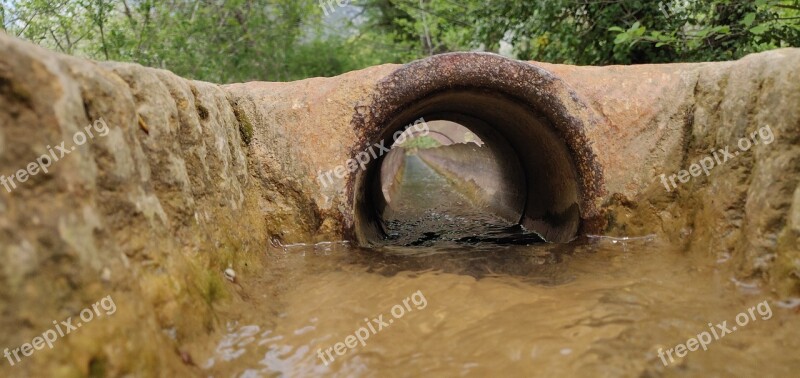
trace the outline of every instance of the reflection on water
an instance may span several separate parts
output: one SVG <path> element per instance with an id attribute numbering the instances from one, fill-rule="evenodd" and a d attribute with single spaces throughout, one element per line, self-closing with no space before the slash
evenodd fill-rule
<path id="1" fill-rule="evenodd" d="M 282 246 L 268 250 L 269 269 L 254 277 L 241 277 L 243 304 L 226 310 L 221 316 L 227 326 L 210 335 L 207 342 L 191 348 L 202 375 L 224 377 L 314 376 L 319 375 L 346 377 L 487 376 L 700 376 L 793 376 L 800 368 L 800 325 L 797 300 L 780 300 L 751 282 L 732 281 L 728 261 L 717 261 L 715 257 L 687 254 L 652 237 L 621 239 L 602 237 L 585 238 L 566 245 L 534 243 L 494 243 L 484 240 L 463 242 L 464 235 L 440 225 L 428 230 L 437 233 L 436 244 L 417 246 L 394 245 L 376 249 L 362 249 L 347 243 Z M 695 351 L 666 368 L 659 359 L 658 349 L 669 349 L 708 329 L 707 323 L 733 322 L 737 314 L 768 299 L 774 315 L 765 321 L 761 318 L 709 345 L 707 351 Z M 350 349 L 326 366 L 317 354 L 344 340 L 368 320 L 385 313 L 416 290 L 424 294 L 427 304 L 424 310 L 409 312 L 356 348 Z"/>

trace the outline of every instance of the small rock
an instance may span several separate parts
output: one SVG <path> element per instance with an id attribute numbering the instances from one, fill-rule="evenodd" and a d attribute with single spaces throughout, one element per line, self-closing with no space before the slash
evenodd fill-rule
<path id="1" fill-rule="evenodd" d="M 225 268 L 224 274 L 225 278 L 232 282 L 235 282 L 236 278 L 236 272 L 229 266 L 226 270 Z"/>
<path id="2" fill-rule="evenodd" d="M 194 363 L 191 356 L 188 352 L 184 351 L 179 351 L 181 358 L 184 364 L 190 365 L 194 365 Z"/>
<path id="3" fill-rule="evenodd" d="M 108 267 L 104 267 L 102 271 L 100 277 L 102 281 L 107 283 L 111 281 L 111 271 Z"/>

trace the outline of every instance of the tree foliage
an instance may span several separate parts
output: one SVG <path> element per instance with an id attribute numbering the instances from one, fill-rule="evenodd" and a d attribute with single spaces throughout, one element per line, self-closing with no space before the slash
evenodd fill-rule
<path id="1" fill-rule="evenodd" d="M 520 59 L 577 64 L 620 64 L 689 61 L 707 61 L 736 59 L 750 53 L 785 47 L 800 47 L 800 0 L 544 0 L 540 1 L 476 0 L 367 0 L 365 6 L 368 21 L 361 29 L 361 34 L 390 36 L 390 42 L 407 50 L 406 60 L 449 51 L 470 50 L 502 52 Z"/>
<path id="2" fill-rule="evenodd" d="M 357 0 L 341 7 L 338 0 L 10 0 L 0 0 L 0 23 L 6 32 L 61 52 L 95 59 L 129 61 L 172 70 L 182 76 L 217 82 L 235 82 L 251 80 L 290 80 L 313 76 L 328 76 L 384 62 L 404 62 L 443 52 L 470 50 L 499 52 L 521 59 L 578 64 L 616 64 L 736 59 L 748 53 L 800 45 L 800 0 L 517 0 Z"/>
<path id="3" fill-rule="evenodd" d="M 10 33 L 61 52 L 99 59 L 137 62 L 144 65 L 169 69 L 183 76 L 218 82 L 257 80 L 289 80 L 318 75 L 333 75 L 354 67 L 343 54 L 320 56 L 320 51 L 341 43 L 341 39 L 329 38 L 330 45 L 314 39 L 303 39 L 312 34 L 321 16 L 315 0 L 236 0 L 200 1 L 178 0 L 167 1 L 145 0 L 22 0 L 3 3 L 6 16 L 2 25 Z"/>

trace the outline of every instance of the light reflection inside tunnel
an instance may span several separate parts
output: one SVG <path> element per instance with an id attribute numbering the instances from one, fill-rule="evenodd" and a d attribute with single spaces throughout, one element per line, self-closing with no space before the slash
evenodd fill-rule
<path id="1" fill-rule="evenodd" d="M 489 146 L 476 134 L 468 128 L 458 123 L 446 120 L 429 121 L 426 130 L 407 133 L 408 137 L 397 140 L 382 161 L 380 169 L 380 188 L 386 205 L 381 214 L 389 243 L 410 246 L 427 246 L 441 243 L 486 241 L 488 235 L 508 234 L 512 239 L 511 230 L 519 231 L 518 222 L 522 214 L 524 203 L 519 186 L 524 185 L 521 180 L 510 185 L 502 172 L 509 169 L 496 152 L 497 146 Z"/>

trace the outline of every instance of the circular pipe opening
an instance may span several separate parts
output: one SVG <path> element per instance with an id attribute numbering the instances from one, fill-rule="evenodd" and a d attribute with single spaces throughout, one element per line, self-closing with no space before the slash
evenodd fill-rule
<path id="1" fill-rule="evenodd" d="M 531 65 L 490 54 L 458 53 L 441 55 L 406 65 L 379 83 L 367 112 L 358 114 L 353 121 L 356 130 L 362 132 L 365 141 L 359 147 L 382 141 L 391 146 L 396 131 L 402 130 L 421 118 L 426 121 L 443 120 L 455 122 L 468 128 L 485 142 L 495 156 L 500 175 L 498 186 L 508 195 L 493 204 L 494 211 L 508 206 L 506 214 L 520 213 L 518 223 L 551 242 L 566 242 L 583 232 L 596 232 L 603 225 L 593 201 L 602 193 L 602 173 L 584 133 L 594 124 L 593 113 L 562 82 L 547 72 Z M 354 177 L 349 186 L 355 212 L 353 231 L 355 238 L 362 244 L 382 244 L 385 237 L 386 226 L 382 218 L 387 205 L 381 187 L 380 168 L 384 161 L 384 157 L 370 163 L 365 171 Z M 509 198 L 519 198 L 521 209 L 517 208 Z"/>
<path id="2" fill-rule="evenodd" d="M 368 193 L 378 211 L 383 231 L 389 235 L 387 243 L 401 245 L 430 245 L 440 242 L 470 242 L 491 241 L 509 243 L 528 243 L 539 238 L 526 234 L 517 227 L 523 214 L 526 200 L 526 188 L 525 175 L 518 158 L 506 140 L 483 133 L 487 126 L 480 119 L 454 114 L 431 114 L 419 118 L 397 139 L 392 148 L 376 166 L 381 193 Z"/>

